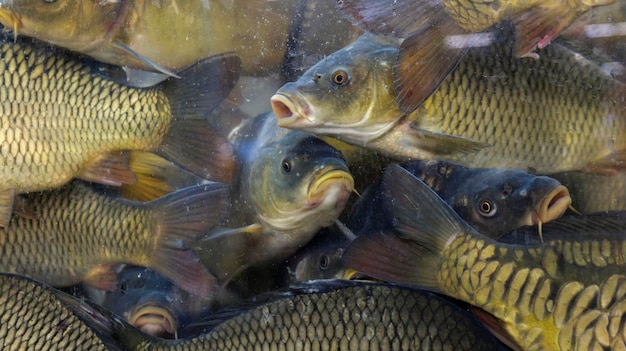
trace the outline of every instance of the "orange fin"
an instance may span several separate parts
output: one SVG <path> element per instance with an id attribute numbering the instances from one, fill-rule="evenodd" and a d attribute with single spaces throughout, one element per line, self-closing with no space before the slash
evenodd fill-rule
<path id="1" fill-rule="evenodd" d="M 117 273 L 113 271 L 113 266 L 108 264 L 99 264 L 89 270 L 89 271 L 83 278 L 84 283 L 90 286 L 101 290 L 110 291 L 114 290 L 117 286 Z"/>
<path id="2" fill-rule="evenodd" d="M 510 16 L 516 28 L 516 42 L 515 55 L 518 57 L 525 57 L 540 58 L 534 51 L 545 47 L 580 16 L 585 11 L 579 11 L 570 7 L 566 4 L 551 5 L 547 1 L 545 5 L 540 5 L 524 10 Z"/>
<path id="3" fill-rule="evenodd" d="M 219 292 L 215 279 L 199 261 L 198 257 L 191 249 L 192 243 L 226 218 L 230 204 L 228 189 L 226 185 L 221 183 L 209 183 L 185 188 L 149 203 L 158 222 L 158 229 L 155 240 L 155 250 L 151 256 L 148 266 L 172 281 L 180 287 L 191 293 L 202 296 L 214 296 Z"/>
<path id="4" fill-rule="evenodd" d="M 13 205 L 15 197 L 15 189 L 7 189 L 5 190 L 0 190 L 0 228 L 8 226 L 9 222 L 10 222 L 11 216 L 13 209 Z"/>
<path id="5" fill-rule="evenodd" d="M 130 154 L 129 166 L 136 176 L 138 181 L 134 184 L 123 184 L 120 189 L 123 197 L 131 200 L 144 202 L 155 200 L 175 190 L 168 182 L 165 175 L 169 167 L 176 167 L 170 162 L 157 155 L 148 152 L 140 151 L 131 151 Z"/>
<path id="6" fill-rule="evenodd" d="M 111 152 L 103 155 L 95 160 L 83 170 L 81 172 L 77 177 L 81 179 L 106 185 L 119 186 L 123 184 L 128 184 L 135 183 L 137 179 L 129 167 L 129 156 L 128 152 Z"/>
<path id="7" fill-rule="evenodd" d="M 590 173 L 606 175 L 614 175 L 621 171 L 626 171 L 626 149 L 622 150 L 618 150 L 611 153 L 607 156 L 599 160 L 594 161 L 590 163 L 587 167 L 585 167 L 584 171 Z"/>

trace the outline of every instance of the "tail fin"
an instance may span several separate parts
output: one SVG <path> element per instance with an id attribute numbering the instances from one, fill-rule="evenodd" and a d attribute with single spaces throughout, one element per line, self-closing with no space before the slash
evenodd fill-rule
<path id="1" fill-rule="evenodd" d="M 172 281 L 177 285 L 191 293 L 202 296 L 211 296 L 217 294 L 217 285 L 215 279 L 200 262 L 198 258 L 190 248 L 192 243 L 222 221 L 228 215 L 229 205 L 229 197 L 227 185 L 220 183 L 210 183 L 182 189 L 150 203 L 158 225 L 155 241 L 155 248 L 148 266 Z"/>
<path id="2" fill-rule="evenodd" d="M 348 247 L 343 257 L 348 267 L 378 279 L 405 285 L 416 286 L 433 291 L 439 291 L 437 279 L 442 257 L 441 253 L 459 233 L 475 232 L 433 191 L 420 180 L 396 164 L 388 166 L 382 179 L 382 192 L 383 210 L 393 224 L 393 230 L 380 231 L 356 238 Z"/>
<path id="3" fill-rule="evenodd" d="M 179 73 L 182 79 L 170 79 L 163 83 L 163 91 L 168 96 L 173 118 L 172 124 L 168 134 L 158 150 L 160 154 L 184 168 L 204 178 L 225 182 L 230 182 L 236 169 L 237 164 L 234 149 L 227 139 L 211 128 L 204 118 L 220 104 L 231 91 L 238 79 L 241 66 L 240 58 L 231 54 L 220 54 L 202 60 Z"/>

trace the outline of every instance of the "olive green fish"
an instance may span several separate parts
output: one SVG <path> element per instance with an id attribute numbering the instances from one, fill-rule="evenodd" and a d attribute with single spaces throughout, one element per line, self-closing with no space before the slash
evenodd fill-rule
<path id="1" fill-rule="evenodd" d="M 149 267 L 157 271 L 185 290 L 203 296 L 209 296 L 216 293 L 215 279 L 204 268 L 190 249 L 191 243 L 225 218 L 228 212 L 228 189 L 223 183 L 215 183 L 186 188 L 152 202 L 140 203 L 112 197 L 95 191 L 79 181 L 74 181 L 62 189 L 29 195 L 24 201 L 30 216 L 14 216 L 8 226 L 0 229 L 0 271 L 25 275 L 57 287 L 62 287 L 84 282 L 90 285 L 109 290 L 115 287 L 116 275 L 113 269 L 114 265 L 125 263 Z"/>
<path id="2" fill-rule="evenodd" d="M 50 189 L 64 184 L 74 177 L 110 185 L 135 182 L 135 177 L 128 167 L 128 160 L 119 156 L 119 150 L 151 150 L 206 178 L 221 181 L 230 179 L 235 167 L 234 150 L 225 138 L 217 134 L 203 119 L 230 92 L 238 77 L 239 59 L 231 55 L 221 55 L 205 59 L 180 74 L 182 79 L 170 79 L 157 88 L 141 89 L 126 87 L 103 78 L 99 69 L 47 46 L 37 45 L 27 40 L 15 42 L 11 37 L 1 36 L 0 41 L 0 101 L 0 227 L 9 222 L 14 194 Z"/>
<path id="3" fill-rule="evenodd" d="M 226 229 L 214 231 L 211 237 L 197 242 L 193 247 L 213 273 L 231 279 L 236 271 L 257 263 L 285 259 L 311 239 L 320 228 L 333 224 L 344 208 L 353 190 L 354 181 L 340 152 L 312 134 L 278 128 L 273 113 L 260 115 L 238 130 L 233 138 L 241 163 L 239 176 L 231 190 L 233 202 L 230 216 L 224 225 Z"/>
<path id="4" fill-rule="evenodd" d="M 584 13 L 594 7 L 613 3 L 616 0 L 574 0 L 570 1 L 552 0 L 502 0 L 495 1 L 469 0 L 338 0 L 339 5 L 347 15 L 364 28 L 372 33 L 405 38 L 401 46 L 397 65 L 395 67 L 395 86 L 399 103 L 404 112 L 412 112 L 432 93 L 455 66 L 468 48 L 490 39 L 485 33 L 471 34 L 484 31 L 505 20 L 509 20 L 515 25 L 515 36 L 510 38 L 515 45 L 515 57 L 540 58 L 534 51 L 545 47 L 565 29 Z"/>
<path id="5" fill-rule="evenodd" d="M 601 235 L 590 232 L 583 236 L 553 238 L 543 244 L 527 245 L 514 245 L 497 242 L 477 232 L 464 222 L 428 187 L 401 167 L 392 164 L 383 176 L 385 212 L 394 219 L 394 229 L 356 238 L 343 254 L 348 267 L 382 280 L 436 291 L 469 303 L 487 312 L 500 321 L 499 327 L 509 340 L 524 350 L 621 350 L 626 343 L 624 318 L 626 297 L 626 253 L 626 238 L 622 232 L 617 235 Z"/>
<path id="6" fill-rule="evenodd" d="M 307 71 L 298 81 L 285 84 L 272 98 L 272 106 L 280 126 L 335 137 L 346 142 L 376 150 L 383 154 L 402 160 L 415 159 L 442 159 L 459 163 L 467 167 L 531 169 L 542 175 L 560 171 L 590 169 L 597 171 L 624 167 L 626 155 L 626 86 L 616 81 L 593 63 L 557 45 L 551 45 L 541 51 L 542 59 L 514 58 L 506 34 L 497 45 L 469 50 L 457 67 L 436 91 L 413 113 L 405 115 L 395 101 L 393 86 L 393 67 L 398 44 L 388 39 L 366 34 L 352 44 L 324 59 Z"/>
<path id="7" fill-rule="evenodd" d="M 0 349 L 7 350 L 38 350 L 63 351 L 67 350 L 102 351 L 125 350 L 122 346 L 113 339 L 110 332 L 106 317 L 98 313 L 82 302 L 66 294 L 25 277 L 9 274 L 0 274 L 0 320 L 2 320 L 2 334 L 0 338 Z M 86 319 L 82 317 L 91 317 Z"/>
<path id="8" fill-rule="evenodd" d="M 130 350 L 255 350 L 262 349 L 307 350 L 311 349 L 334 350 L 499 350 L 497 342 L 477 320 L 456 305 L 427 292 L 385 285 L 345 281 L 317 281 L 296 286 L 289 290 L 278 292 L 269 301 L 245 307 L 226 314 L 229 318 L 218 324 L 208 332 L 197 337 L 177 340 L 164 340 L 141 334 L 121 323 L 112 323 L 113 335 Z M 207 320 L 207 324 L 216 323 Z"/>
<path id="9" fill-rule="evenodd" d="M 36 0 L 1 0 L 0 5 L 0 22 L 18 35 L 31 36 L 68 49 L 88 55 L 100 61 L 130 68 L 158 72 L 173 76 L 178 71 L 205 57 L 231 51 L 242 58 L 242 72 L 247 75 L 261 75 L 280 72 L 288 48 L 293 55 L 299 55 L 310 45 L 320 44 L 315 49 L 331 53 L 355 37 L 350 23 L 335 11 L 333 0 L 306 1 L 313 9 L 303 8 L 303 2 L 292 0 L 273 1 L 259 0 L 209 0 L 199 1 L 165 0 L 154 1 L 148 0 L 95 1 L 71 0 L 44 1 Z M 297 49 L 290 41 L 293 37 L 299 38 Z M 333 29 L 333 38 L 320 34 Z M 321 27 L 315 17 L 321 18 L 327 26 Z M 309 21 L 318 26 L 308 25 Z"/>

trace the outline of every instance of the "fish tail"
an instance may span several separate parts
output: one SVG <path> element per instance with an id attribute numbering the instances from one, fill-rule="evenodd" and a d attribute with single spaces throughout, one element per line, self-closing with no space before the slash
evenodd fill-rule
<path id="1" fill-rule="evenodd" d="M 382 206 L 385 214 L 393 225 L 393 229 L 375 232 L 355 239 L 348 247 L 343 257 L 347 267 L 381 280 L 404 285 L 414 286 L 433 291 L 440 291 L 437 280 L 437 276 L 443 259 L 442 253 L 458 234 L 465 233 L 472 230 L 439 196 L 421 181 L 398 165 L 389 165 L 382 178 Z"/>
<path id="2" fill-rule="evenodd" d="M 191 249 L 191 244 L 210 229 L 218 224 L 228 215 L 229 207 L 229 197 L 227 185 L 220 183 L 210 183 L 184 188 L 150 203 L 157 222 L 157 228 L 154 251 L 150 257 L 150 262 L 148 266 L 174 282 L 178 286 L 194 294 L 202 296 L 216 296 L 218 287 L 215 279 L 200 262 L 197 256 Z"/>
<path id="3" fill-rule="evenodd" d="M 240 65 L 240 58 L 231 54 L 220 54 L 200 61 L 179 73 L 181 79 L 171 78 L 163 83 L 163 91 L 168 97 L 172 113 L 172 123 L 168 133 L 157 151 L 161 155 L 189 171 L 204 178 L 224 182 L 231 182 L 237 165 L 234 148 L 226 138 L 210 127 L 205 119 L 229 94 L 239 77 Z"/>

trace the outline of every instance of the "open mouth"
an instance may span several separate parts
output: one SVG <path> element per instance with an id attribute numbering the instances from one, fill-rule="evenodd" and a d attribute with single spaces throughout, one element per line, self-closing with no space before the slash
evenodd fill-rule
<path id="1" fill-rule="evenodd" d="M 340 193 L 335 202 L 335 208 L 343 208 L 354 188 L 354 180 L 350 173 L 343 170 L 333 170 L 316 176 L 309 186 L 307 193 L 309 206 L 313 207 L 317 207 L 324 201 L 330 189 L 334 187 L 341 189 Z"/>
<path id="2" fill-rule="evenodd" d="M 129 323 L 146 333 L 154 336 L 170 338 L 174 338 L 176 335 L 176 322 L 169 310 L 157 305 L 142 305 L 130 314 Z"/>
<path id="3" fill-rule="evenodd" d="M 292 101 L 293 100 L 283 94 L 277 93 L 271 97 L 271 105 L 276 118 L 278 126 L 285 127 L 293 126 L 296 122 L 304 120 L 310 122 L 309 116 L 311 111 L 306 101 L 301 103 L 305 106 L 300 107 Z"/>

